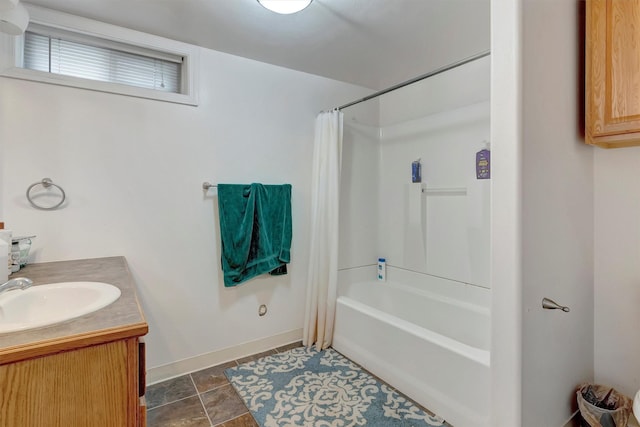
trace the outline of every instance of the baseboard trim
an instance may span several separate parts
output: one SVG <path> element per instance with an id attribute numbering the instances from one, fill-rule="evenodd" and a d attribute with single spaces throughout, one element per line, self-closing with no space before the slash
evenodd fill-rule
<path id="1" fill-rule="evenodd" d="M 262 352 L 301 340 L 303 335 L 303 331 L 301 328 L 237 345 L 212 352 L 181 360 L 168 364 L 147 369 L 147 384 L 149 385 L 223 363 Z"/>
<path id="2" fill-rule="evenodd" d="M 580 422 L 579 411 L 575 411 L 569 419 L 563 426 L 564 427 L 578 427 L 580 426 Z"/>

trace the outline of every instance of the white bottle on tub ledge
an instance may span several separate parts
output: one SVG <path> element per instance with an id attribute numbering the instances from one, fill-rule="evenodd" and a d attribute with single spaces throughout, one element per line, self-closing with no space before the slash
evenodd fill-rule
<path id="1" fill-rule="evenodd" d="M 384 258 L 380 258 L 378 259 L 377 272 L 377 279 L 380 281 L 386 281 L 386 259 Z"/>

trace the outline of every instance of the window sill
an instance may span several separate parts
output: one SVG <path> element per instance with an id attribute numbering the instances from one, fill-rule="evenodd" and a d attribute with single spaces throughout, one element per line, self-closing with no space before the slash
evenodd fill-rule
<path id="1" fill-rule="evenodd" d="M 52 84 L 83 89 L 102 92 L 135 97 L 195 106 L 199 105 L 196 97 L 184 94 L 166 92 L 112 83 L 89 80 L 70 76 L 49 73 L 15 67 L 0 71 L 1 76 L 42 83 Z"/>

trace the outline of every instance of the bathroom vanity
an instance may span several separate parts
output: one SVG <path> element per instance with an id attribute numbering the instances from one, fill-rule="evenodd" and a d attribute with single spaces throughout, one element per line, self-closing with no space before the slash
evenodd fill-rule
<path id="1" fill-rule="evenodd" d="M 144 344 L 141 338 L 147 333 L 148 327 L 138 301 L 130 272 L 124 257 L 55 262 L 29 265 L 20 271 L 19 275 L 32 279 L 35 285 L 71 281 L 93 281 L 109 283 L 119 288 L 122 294 L 115 302 L 90 314 L 46 327 L 15 332 L 0 335 L 0 427 L 62 426 L 69 427 L 90 426 L 137 427 L 146 425 L 146 409 L 144 401 L 145 377 Z"/>

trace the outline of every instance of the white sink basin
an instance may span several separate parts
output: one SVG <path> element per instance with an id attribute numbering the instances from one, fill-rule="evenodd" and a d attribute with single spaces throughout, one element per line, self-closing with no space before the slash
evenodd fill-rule
<path id="1" fill-rule="evenodd" d="M 96 311 L 109 305 L 118 299 L 121 293 L 117 287 L 109 284 L 98 282 L 65 282 L 33 286 L 25 290 L 12 290 L 0 295 L 0 333 L 6 333 L 50 325 L 78 317 Z"/>

